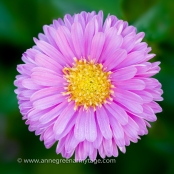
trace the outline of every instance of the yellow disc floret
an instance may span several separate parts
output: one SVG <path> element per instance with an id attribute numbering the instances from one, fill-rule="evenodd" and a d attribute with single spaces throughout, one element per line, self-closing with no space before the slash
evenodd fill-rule
<path id="1" fill-rule="evenodd" d="M 64 94 L 62 95 L 69 95 L 69 97 L 68 101 L 74 100 L 76 105 L 75 104 L 75 109 L 79 108 L 77 107 L 79 106 L 83 106 L 86 110 L 90 107 L 96 108 L 96 106 L 100 106 L 104 103 L 105 103 L 109 102 L 107 101 L 108 99 L 112 100 L 111 95 L 113 92 L 111 89 L 113 86 L 110 81 L 109 76 L 111 74 L 110 70 L 109 72 L 104 72 L 102 64 L 95 64 L 94 61 L 86 61 L 86 59 L 77 60 L 75 57 L 75 62 L 71 68 L 67 67 L 64 68 L 63 71 L 65 75 L 64 76 L 67 82 L 67 86 L 64 88 L 68 91 L 62 93 Z"/>

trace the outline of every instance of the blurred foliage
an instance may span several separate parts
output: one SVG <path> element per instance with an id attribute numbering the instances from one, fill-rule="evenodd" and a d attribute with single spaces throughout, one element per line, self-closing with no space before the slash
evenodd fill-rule
<path id="1" fill-rule="evenodd" d="M 174 174 L 174 129 L 173 125 L 174 119 L 174 66 L 174 0 L 82 0 L 7 0 L 0 0 L 0 91 L 0 173 L 9 174 L 31 173 L 35 174 L 52 172 L 50 173 L 104 173 L 108 172 L 125 173 L 132 173 L 136 174 L 143 173 L 157 173 Z M 128 21 L 130 25 L 135 25 L 139 31 L 144 31 L 146 35 L 145 39 L 152 48 L 153 52 L 157 54 L 154 60 L 161 60 L 161 72 L 156 77 L 163 85 L 164 95 L 163 93 L 164 101 L 160 103 L 163 109 L 162 113 L 158 115 L 158 121 L 152 124 L 152 128 L 150 128 L 148 136 L 145 136 L 136 144 L 131 143 L 127 150 L 126 154 L 120 154 L 115 164 L 85 164 L 20 164 L 16 162 L 17 158 L 33 158 L 44 159 L 48 158 L 53 159 L 61 158 L 61 156 L 55 154 L 55 144 L 50 150 L 46 150 L 43 144 L 33 133 L 29 132 L 20 115 L 14 90 L 13 82 L 16 74 L 16 65 L 21 63 L 21 55 L 26 49 L 32 47 L 33 43 L 32 38 L 37 36 L 42 30 L 42 25 L 52 23 L 52 20 L 63 16 L 67 13 L 73 14 L 82 11 L 103 10 L 106 18 L 108 13 L 115 15 L 119 18 Z"/>

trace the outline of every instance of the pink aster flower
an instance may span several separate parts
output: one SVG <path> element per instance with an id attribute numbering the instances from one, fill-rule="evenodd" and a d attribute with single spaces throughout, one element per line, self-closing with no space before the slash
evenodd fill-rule
<path id="1" fill-rule="evenodd" d="M 88 157 L 92 160 L 96 160 L 97 152 L 103 158 L 113 156 L 118 157 L 118 149 L 125 154 L 125 146 L 129 146 L 130 142 L 137 142 L 140 137 L 148 133 L 147 127 L 150 127 L 149 122 L 153 122 L 157 119 L 155 114 L 162 111 L 161 107 L 154 101 L 162 101 L 161 93 L 163 93 L 160 82 L 151 77 L 160 71 L 159 62 L 149 63 L 148 61 L 156 55 L 148 53 L 152 50 L 145 42 L 141 42 L 144 36 L 144 32 L 136 33 L 136 28 L 121 20 L 118 20 L 116 16 L 109 15 L 103 23 L 103 14 L 101 10 L 97 15 L 94 11 L 90 13 L 84 12 L 70 16 L 69 14 L 65 15 L 64 20 L 59 19 L 54 21 L 50 26 L 43 26 L 44 34 L 39 34 L 38 39 L 34 39 L 36 45 L 26 51 L 22 57 L 24 64 L 18 65 L 17 69 L 20 74 L 16 76 L 15 85 L 18 88 L 15 90 L 19 103 L 20 111 L 30 131 L 35 131 L 35 135 L 40 135 L 40 140 L 44 142 L 46 148 L 50 148 L 55 142 L 59 142 L 56 149 L 57 154 L 61 153 L 63 157 L 69 158 L 75 153 L 75 160 L 83 160 Z"/>

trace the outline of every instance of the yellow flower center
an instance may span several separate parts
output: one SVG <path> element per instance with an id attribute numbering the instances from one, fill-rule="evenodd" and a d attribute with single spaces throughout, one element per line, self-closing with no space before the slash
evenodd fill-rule
<path id="1" fill-rule="evenodd" d="M 75 62 L 71 68 L 67 67 L 64 68 L 63 71 L 65 75 L 64 76 L 67 82 L 65 89 L 68 91 L 64 92 L 63 91 L 63 95 L 69 95 L 69 97 L 68 101 L 74 100 L 75 102 L 75 110 L 79 107 L 77 106 L 82 106 L 86 109 L 90 108 L 88 107 L 93 107 L 95 111 L 96 107 L 96 106 L 100 106 L 104 103 L 108 103 L 108 99 L 112 101 L 111 94 L 114 92 L 110 89 L 114 87 L 111 83 L 109 76 L 111 74 L 110 70 L 109 72 L 104 72 L 102 64 L 95 64 L 94 61 L 86 61 L 86 59 L 77 60 L 75 57 Z"/>

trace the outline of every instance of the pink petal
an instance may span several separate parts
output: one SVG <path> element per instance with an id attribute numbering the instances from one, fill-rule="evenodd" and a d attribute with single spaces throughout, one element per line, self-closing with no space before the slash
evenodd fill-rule
<path id="1" fill-rule="evenodd" d="M 162 90 L 154 89 L 152 90 L 148 89 L 147 91 L 153 96 L 153 100 L 158 101 L 163 101 L 163 98 L 161 96 L 163 92 Z"/>
<path id="2" fill-rule="evenodd" d="M 58 143 L 58 144 L 56 148 L 56 152 L 57 154 L 61 153 L 64 148 L 66 137 L 62 138 Z"/>
<path id="3" fill-rule="evenodd" d="M 29 113 L 27 115 L 29 120 L 34 121 L 40 120 L 39 119 L 41 116 L 49 111 L 49 109 L 43 110 L 31 109 L 33 110 L 29 111 Z"/>
<path id="4" fill-rule="evenodd" d="M 97 108 L 96 113 L 97 121 L 101 132 L 103 136 L 107 139 L 111 139 L 112 137 L 112 133 L 110 127 L 108 116 L 105 110 L 103 109 L 105 108 Z"/>
<path id="5" fill-rule="evenodd" d="M 94 142 L 97 137 L 97 130 L 95 121 L 94 114 L 93 110 L 88 110 L 90 111 L 86 113 L 85 128 L 85 136 L 86 140 L 91 141 L 89 142 Z"/>
<path id="6" fill-rule="evenodd" d="M 126 27 L 122 33 L 121 33 L 124 38 L 125 36 L 130 34 L 131 33 L 136 33 L 136 28 L 133 26 L 130 26 Z"/>
<path id="7" fill-rule="evenodd" d="M 113 99 L 127 108 L 131 111 L 137 113 L 142 113 L 143 111 L 143 109 L 141 105 L 143 102 L 142 98 L 135 94 L 135 93 L 125 90 L 117 88 L 115 90 L 115 95 L 116 97 Z"/>
<path id="8" fill-rule="evenodd" d="M 146 50 L 148 45 L 146 44 L 148 43 L 142 42 L 137 44 L 136 44 L 132 50 L 131 49 L 132 53 L 134 51 L 145 51 Z"/>
<path id="9" fill-rule="evenodd" d="M 47 144 L 50 140 L 54 140 L 55 143 L 54 137 L 53 128 L 53 126 L 49 126 L 51 127 L 48 127 L 44 133 L 44 140 Z"/>
<path id="10" fill-rule="evenodd" d="M 124 147 L 119 147 L 120 151 L 123 153 L 127 152 L 126 151 L 125 145 Z"/>
<path id="11" fill-rule="evenodd" d="M 22 83 L 22 82 L 28 78 L 28 76 L 22 75 L 17 75 L 16 78 L 15 82 L 14 80 L 14 85 L 19 88 L 23 88 L 24 87 Z M 32 78 L 29 78 L 29 82 L 30 80 Z M 33 82 L 32 81 L 32 83 L 33 83 Z M 37 88 L 36 87 L 36 89 L 37 89 Z"/>
<path id="12" fill-rule="evenodd" d="M 139 127 L 134 120 L 130 117 L 128 117 L 128 124 L 123 126 L 123 128 L 126 134 L 131 138 L 137 138 L 138 134 Z"/>
<path id="13" fill-rule="evenodd" d="M 79 14 L 78 18 L 79 16 L 79 20 L 78 20 L 81 25 L 83 32 L 86 26 L 84 17 L 80 14 Z"/>
<path id="14" fill-rule="evenodd" d="M 155 54 L 149 54 L 145 56 L 145 60 L 143 61 L 147 61 L 151 59 L 157 55 Z"/>
<path id="15" fill-rule="evenodd" d="M 65 36 L 70 48 L 71 48 L 72 51 L 75 56 L 75 50 L 73 45 L 72 38 L 71 34 L 67 27 L 61 27 L 60 30 L 64 33 L 64 37 Z M 71 51 L 70 50 L 70 52 L 71 52 Z M 72 58 L 71 59 L 72 61 Z"/>
<path id="16" fill-rule="evenodd" d="M 162 109 L 159 104 L 153 101 L 150 103 L 149 104 L 155 113 L 159 113 L 162 112 Z"/>
<path id="17" fill-rule="evenodd" d="M 69 153 L 73 150 L 74 150 L 77 145 L 78 145 L 79 141 L 75 138 L 74 134 L 74 130 L 72 129 L 68 135 L 65 142 L 65 149 L 67 153 Z"/>
<path id="18" fill-rule="evenodd" d="M 122 33 L 123 27 L 124 25 L 123 20 L 118 20 L 115 25 L 115 28 L 116 26 L 118 33 L 117 31 L 117 35 L 120 35 Z"/>
<path id="19" fill-rule="evenodd" d="M 59 94 L 62 92 L 63 88 L 55 87 L 47 87 L 49 88 L 44 88 L 37 91 L 30 96 L 30 100 L 33 101 L 37 100 L 41 98 L 43 98 L 50 95 L 56 94 L 60 93 Z"/>
<path id="20" fill-rule="evenodd" d="M 28 89 L 30 90 L 27 89 L 25 90 L 20 91 L 19 96 L 23 96 L 29 99 L 36 91 L 37 90 L 32 90 Z"/>
<path id="21" fill-rule="evenodd" d="M 93 153 L 89 155 L 89 157 L 91 161 L 95 161 L 97 156 L 97 149 L 94 149 Z"/>
<path id="22" fill-rule="evenodd" d="M 119 123 L 114 117 L 110 117 L 111 126 L 112 128 L 113 136 L 115 139 L 118 146 L 125 146 L 124 135 L 124 131 L 122 127 Z"/>
<path id="23" fill-rule="evenodd" d="M 140 79 L 144 81 L 146 85 L 146 89 L 150 90 L 156 88 L 154 87 L 159 87 L 157 86 L 161 87 L 161 85 L 157 79 L 151 78 L 142 78 Z"/>
<path id="24" fill-rule="evenodd" d="M 112 138 L 113 148 L 113 156 L 116 157 L 118 156 L 118 150 L 116 145 L 115 144 L 114 140 Z"/>
<path id="25" fill-rule="evenodd" d="M 138 33 L 135 37 L 136 41 L 135 44 L 136 42 L 136 44 L 141 42 L 145 35 L 145 33 L 143 32 Z"/>
<path id="26" fill-rule="evenodd" d="M 99 28 L 98 17 L 96 16 L 94 16 L 94 23 L 95 33 L 96 35 L 99 31 L 100 33 Z"/>
<path id="27" fill-rule="evenodd" d="M 87 158 L 88 154 L 88 153 L 84 146 L 85 146 L 85 141 L 81 142 L 80 142 L 76 148 L 75 159 L 76 161 L 80 160 L 78 161 L 85 160 Z"/>
<path id="28" fill-rule="evenodd" d="M 107 17 L 105 20 L 103 27 L 103 31 L 106 32 L 107 32 L 107 30 L 111 28 L 111 22 L 112 22 L 110 17 Z M 116 29 L 116 31 L 117 31 L 117 30 Z"/>
<path id="29" fill-rule="evenodd" d="M 71 27 L 71 24 L 73 21 L 72 17 L 70 17 L 72 16 L 68 14 L 64 16 L 65 27 L 66 26 L 70 31 Z"/>
<path id="30" fill-rule="evenodd" d="M 54 35 L 52 35 L 51 29 L 54 29 L 52 27 L 45 25 L 44 24 L 43 29 L 45 34 L 48 41 L 52 46 L 56 47 L 56 44 L 54 39 Z"/>
<path id="31" fill-rule="evenodd" d="M 36 54 L 40 53 L 40 51 L 34 48 L 29 48 L 31 49 L 27 49 L 27 50 L 23 55 L 25 58 L 26 56 L 29 62 L 26 63 L 34 63 L 35 65 L 34 61 L 35 57 Z"/>
<path id="32" fill-rule="evenodd" d="M 127 90 L 143 90 L 145 88 L 145 84 L 144 81 L 137 79 L 129 79 L 131 80 L 122 81 L 114 83 L 116 87 L 117 86 L 119 88 Z"/>
<path id="33" fill-rule="evenodd" d="M 111 57 L 108 57 L 104 63 L 103 62 L 104 67 L 107 67 L 107 71 L 109 71 L 113 69 L 114 68 L 119 64 L 126 58 L 127 54 L 125 50 L 119 49 L 117 50 L 113 53 Z"/>
<path id="34" fill-rule="evenodd" d="M 137 69 L 135 67 L 131 66 L 130 67 L 122 68 L 117 70 L 112 74 L 111 75 L 111 80 L 113 81 L 117 81 L 115 82 L 119 81 L 122 81 L 130 79 L 134 77 L 137 71 Z"/>
<path id="35" fill-rule="evenodd" d="M 99 31 L 103 30 L 102 29 L 103 21 L 103 11 L 101 9 L 98 13 L 98 19 L 99 27 Z"/>
<path id="36" fill-rule="evenodd" d="M 153 122 L 157 120 L 157 119 L 156 115 L 155 115 L 153 110 L 149 104 L 143 104 L 143 113 L 142 113 L 139 115 L 145 118 L 145 119 L 151 122 Z"/>
<path id="37" fill-rule="evenodd" d="M 99 148 L 100 144 L 101 145 L 103 137 L 100 130 L 98 125 L 96 126 L 97 130 L 97 136 L 94 142 L 93 141 L 93 145 L 95 148 Z M 96 121 L 97 121 L 97 120 L 96 119 Z M 96 122 L 96 124 L 97 124 L 97 123 Z"/>
<path id="38" fill-rule="evenodd" d="M 61 139 L 68 134 L 75 124 L 77 118 L 78 112 L 76 112 L 68 123 L 65 130 L 61 133 L 63 134 L 56 135 L 55 138 L 56 139 Z"/>
<path id="39" fill-rule="evenodd" d="M 45 124 L 49 122 L 59 116 L 66 106 L 67 104 L 66 100 L 65 102 L 61 103 L 48 111 L 45 113 L 40 115 L 39 122 L 40 120 L 41 124 Z"/>
<path id="40" fill-rule="evenodd" d="M 93 143 L 85 140 L 84 144 L 84 148 L 86 152 L 87 150 L 88 155 L 92 154 L 94 150 Z"/>
<path id="41" fill-rule="evenodd" d="M 84 42 L 85 46 L 85 57 L 88 57 L 90 55 L 91 45 L 94 34 L 94 20 L 93 20 L 89 22 L 86 26 L 84 34 L 84 41 L 85 43 Z"/>
<path id="42" fill-rule="evenodd" d="M 56 40 L 55 38 L 56 43 L 62 54 L 63 56 L 64 54 L 64 58 L 62 59 L 66 60 L 66 62 L 70 64 L 73 63 L 70 61 L 73 61 L 73 57 L 75 57 L 75 56 L 72 50 L 69 45 L 68 41 L 64 32 L 65 29 L 63 29 L 67 27 L 62 26 L 60 27 L 59 27 L 55 34 Z"/>
<path id="43" fill-rule="evenodd" d="M 48 56 L 56 61 L 61 65 L 65 65 L 67 63 L 63 60 L 65 60 L 61 53 L 55 48 L 51 45 L 43 41 L 37 41 L 36 43 L 39 48 Z"/>
<path id="44" fill-rule="evenodd" d="M 46 128 L 52 125 L 53 125 L 56 120 L 56 119 L 57 118 L 53 119 L 48 122 L 39 124 L 37 127 L 38 129 L 42 129 L 41 130 Z M 48 110 L 50 111 L 50 107 Z M 39 121 L 40 121 L 40 120 L 39 119 Z"/>
<path id="45" fill-rule="evenodd" d="M 64 95 L 63 97 L 62 94 L 56 94 L 54 95 L 53 95 L 39 99 L 34 102 L 33 101 L 33 105 L 36 109 L 40 110 L 48 108 L 58 104 L 64 101 L 65 99 Z"/>
<path id="46" fill-rule="evenodd" d="M 148 92 L 144 90 L 142 91 L 136 91 L 136 94 L 140 96 L 143 100 L 143 103 L 148 103 L 152 101 L 153 99 L 153 95 L 152 97 L 151 93 Z"/>
<path id="47" fill-rule="evenodd" d="M 42 40 L 46 42 L 49 42 L 47 38 L 44 34 L 40 33 L 38 35 L 39 40 Z"/>
<path id="48" fill-rule="evenodd" d="M 27 64 L 23 64 L 17 65 L 17 70 L 20 74 L 24 74 L 30 76 L 32 69 L 36 66 L 30 63 Z"/>
<path id="49" fill-rule="evenodd" d="M 62 19 L 60 18 L 57 19 L 59 20 L 53 20 L 53 27 L 56 29 L 58 29 L 59 26 L 64 26 L 65 25 Z"/>
<path id="50" fill-rule="evenodd" d="M 136 51 L 129 53 L 126 58 L 125 58 L 123 62 L 122 61 L 118 67 L 120 68 L 125 67 L 136 64 L 141 63 L 143 60 L 144 62 L 145 57 L 144 52 L 139 51 Z"/>
<path id="51" fill-rule="evenodd" d="M 106 139 L 108 140 L 104 139 L 103 140 L 103 144 L 104 150 L 107 156 L 110 157 L 112 156 L 113 152 L 112 139 Z"/>
<path id="52" fill-rule="evenodd" d="M 41 66 L 54 71 L 60 74 L 62 74 L 62 66 L 59 64 L 53 59 L 52 59 L 49 57 L 43 54 L 37 54 L 35 58 L 35 63 L 36 61 L 37 65 Z"/>
<path id="53" fill-rule="evenodd" d="M 107 157 L 106 156 L 103 145 L 102 143 L 98 149 L 99 155 L 103 158 Z"/>
<path id="54" fill-rule="evenodd" d="M 76 23 L 73 23 L 71 30 L 71 34 L 74 47 L 76 52 L 77 58 L 79 58 L 79 59 L 84 56 L 84 40 L 83 31 L 80 23 L 78 22 L 74 22 Z"/>
<path id="55" fill-rule="evenodd" d="M 70 102 L 60 115 L 56 121 L 54 125 L 53 129 L 55 133 L 55 135 L 58 135 L 62 133 L 65 129 L 68 123 L 71 119 L 75 112 L 74 109 L 74 103 L 72 102 Z"/>
<path id="56" fill-rule="evenodd" d="M 88 23 L 91 19 L 92 21 L 92 18 L 94 18 L 96 14 L 95 10 L 94 12 L 93 10 L 92 12 L 87 14 L 87 21 Z"/>
<path id="57" fill-rule="evenodd" d="M 134 34 L 131 34 L 127 35 L 125 38 L 124 36 L 123 42 L 121 48 L 125 49 L 128 53 L 131 51 L 135 44 L 135 41 Z"/>
<path id="58" fill-rule="evenodd" d="M 113 54 L 115 52 L 119 49 L 122 44 L 123 40 L 122 36 L 118 35 L 117 34 L 117 29 L 114 27 L 112 27 L 109 29 L 108 30 L 105 35 L 106 35 L 105 43 L 104 45 L 102 54 L 100 60 L 99 58 L 99 62 L 104 62 L 105 60 L 110 58 Z"/>
<path id="59" fill-rule="evenodd" d="M 38 68 L 34 68 L 35 70 L 31 75 L 32 80 L 37 84 L 39 85 L 48 86 L 58 86 L 58 87 L 62 86 L 62 84 L 64 81 L 64 79 L 57 74 L 52 71 L 51 71 L 47 69 L 36 67 Z"/>
<path id="60" fill-rule="evenodd" d="M 85 140 L 85 123 L 86 115 L 86 111 L 82 111 L 82 107 L 79 111 L 76 121 L 74 131 L 74 135 L 77 140 L 81 141 Z"/>
<path id="61" fill-rule="evenodd" d="M 112 15 L 110 15 L 111 21 L 111 27 L 114 26 L 115 26 L 115 25 L 118 20 L 118 18 L 116 16 Z M 124 21 L 124 23 L 125 23 L 125 22 Z"/>
<path id="62" fill-rule="evenodd" d="M 113 102 L 110 104 L 106 104 L 105 106 L 106 110 L 110 112 L 110 114 L 116 118 L 119 123 L 123 125 L 127 124 L 128 120 L 128 116 L 124 109 L 115 103 Z"/>
<path id="63" fill-rule="evenodd" d="M 150 62 L 144 62 L 146 63 L 136 65 L 134 66 L 138 69 L 137 70 L 136 76 L 139 76 L 139 74 L 143 74 L 143 73 L 148 71 L 151 67 L 152 66 Z"/>
<path id="64" fill-rule="evenodd" d="M 37 89 L 41 89 L 41 88 L 40 84 L 36 84 L 32 78 L 27 78 L 29 79 L 24 79 L 22 82 L 23 87 L 27 88 L 28 89 L 36 90 Z"/>
<path id="65" fill-rule="evenodd" d="M 144 119 L 136 117 L 136 116 L 131 115 L 131 118 L 135 121 L 139 128 L 138 133 L 140 135 L 144 135 L 148 133 L 148 131 L 146 127 L 146 125 Z"/>
<path id="66" fill-rule="evenodd" d="M 101 53 L 102 53 L 103 47 L 105 40 L 105 35 L 101 32 L 97 32 L 99 33 L 95 34 L 92 40 L 91 49 L 90 56 L 92 60 L 95 59 L 96 63 L 100 57 Z"/>

